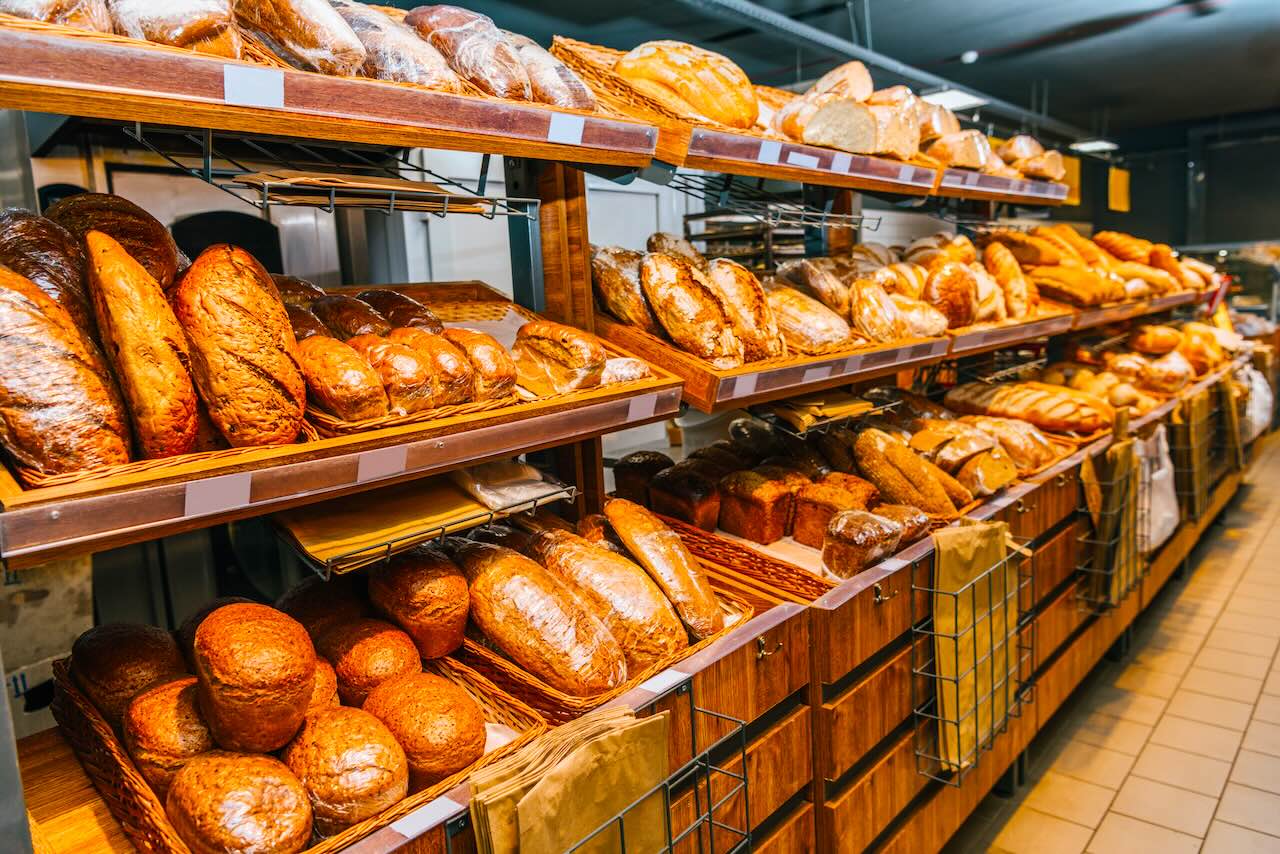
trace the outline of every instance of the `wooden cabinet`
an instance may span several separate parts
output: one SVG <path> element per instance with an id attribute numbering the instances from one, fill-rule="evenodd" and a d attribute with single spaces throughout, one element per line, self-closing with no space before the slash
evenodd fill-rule
<path id="1" fill-rule="evenodd" d="M 882 757 L 840 794 L 823 802 L 820 808 L 819 839 L 822 850 L 852 854 L 863 851 L 930 781 L 917 772 L 913 732 L 909 731 L 899 737 Z"/>
<path id="2" fill-rule="evenodd" d="M 756 854 L 805 854 L 816 850 L 815 837 L 814 808 L 812 803 L 804 802 L 787 816 L 776 828 L 754 843 L 753 850 Z"/>
<path id="3" fill-rule="evenodd" d="M 1055 475 L 1047 479 L 1030 492 L 995 515 L 994 519 L 1007 522 L 1013 535 L 1025 539 L 1032 539 L 1053 527 L 1077 509 L 1080 495 L 1079 466 L 1066 472 Z"/>

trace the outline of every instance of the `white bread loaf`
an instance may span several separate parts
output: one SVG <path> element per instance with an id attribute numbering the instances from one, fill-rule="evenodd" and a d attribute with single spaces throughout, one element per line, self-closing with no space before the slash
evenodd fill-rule
<path id="1" fill-rule="evenodd" d="M 980 131 L 972 129 L 945 135 L 932 142 L 926 151 L 928 155 L 949 166 L 974 169 L 981 169 L 993 155 L 987 137 Z"/>

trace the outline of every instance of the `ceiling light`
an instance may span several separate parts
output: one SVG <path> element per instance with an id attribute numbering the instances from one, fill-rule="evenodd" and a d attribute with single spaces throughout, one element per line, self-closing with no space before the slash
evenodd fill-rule
<path id="1" fill-rule="evenodd" d="M 955 112 L 959 112 L 986 105 L 988 100 L 980 96 L 964 90 L 948 88 L 921 95 L 922 100 L 945 107 Z"/>
<path id="2" fill-rule="evenodd" d="M 1094 153 L 1114 151 L 1118 149 L 1118 145 L 1110 140 L 1100 139 L 1089 139 L 1071 143 L 1069 147 L 1073 150 L 1084 153 Z"/>
<path id="3" fill-rule="evenodd" d="M 973 64 L 979 59 L 979 53 L 974 50 L 967 50 L 961 54 L 960 61 L 964 64 Z"/>

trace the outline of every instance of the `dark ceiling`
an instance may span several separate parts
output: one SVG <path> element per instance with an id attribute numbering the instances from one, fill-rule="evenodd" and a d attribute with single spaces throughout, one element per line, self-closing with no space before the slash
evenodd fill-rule
<path id="1" fill-rule="evenodd" d="M 873 48 L 883 54 L 1025 106 L 1031 106 L 1032 86 L 1048 83 L 1050 115 L 1088 129 L 1114 131 L 1280 108 L 1280 0 L 948 0 L 868 0 Z M 778 85 L 815 77 L 839 61 L 837 56 L 813 50 L 799 50 L 781 38 L 711 16 L 673 0 L 539 0 L 481 0 L 465 4 L 491 15 L 500 25 L 545 42 L 558 33 L 621 49 L 654 38 L 680 38 L 718 50 L 741 64 L 755 82 Z M 843 0 L 764 0 L 763 5 L 843 38 L 851 37 L 851 15 Z M 958 57 L 967 50 L 978 51 L 978 61 L 965 65 Z M 413 6 L 412 0 L 397 0 L 397 6 Z M 860 15 L 864 0 L 853 0 Z M 893 82 L 877 73 L 877 83 Z"/>

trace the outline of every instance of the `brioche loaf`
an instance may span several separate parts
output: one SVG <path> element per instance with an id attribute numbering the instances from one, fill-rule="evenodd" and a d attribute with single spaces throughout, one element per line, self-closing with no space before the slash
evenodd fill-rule
<path id="1" fill-rule="evenodd" d="M 345 705 L 359 706 L 377 685 L 393 676 L 421 671 L 421 660 L 413 640 L 405 632 L 382 620 L 367 618 L 335 625 L 319 636 L 315 643 L 316 650 L 333 665 L 337 681 L 339 697 Z"/>
<path id="2" fill-rule="evenodd" d="M 130 703 L 124 715 L 122 726 L 123 743 L 135 765 L 163 803 L 174 776 L 189 759 L 216 748 L 212 736 L 199 712 L 195 677 L 187 676 L 162 683 L 137 694 Z"/>
<path id="3" fill-rule="evenodd" d="M 432 406 L 442 406 L 464 403 L 470 400 L 474 390 L 474 371 L 470 361 L 462 350 L 441 334 L 433 334 L 418 327 L 396 327 L 386 335 L 386 340 L 409 348 L 425 359 L 433 374 Z"/>
<path id="4" fill-rule="evenodd" d="M 375 334 L 364 334 L 350 338 L 346 342 L 367 364 L 377 376 L 386 395 L 389 411 L 396 415 L 407 415 L 431 409 L 436 405 L 437 386 L 433 365 L 414 349 Z"/>
<path id="5" fill-rule="evenodd" d="M 428 660 L 450 654 L 461 645 L 469 608 L 469 595 L 466 580 L 460 569 L 440 549 L 429 546 L 420 546 L 395 556 L 381 566 L 370 571 L 368 586 L 369 597 L 375 607 L 393 621 L 411 637 L 421 657 Z"/>
<path id="6" fill-rule="evenodd" d="M 419 672 L 402 675 L 385 681 L 372 692 L 362 707 L 386 726 L 403 749 L 409 766 L 410 791 L 416 791 L 439 782 L 465 769 L 483 755 L 486 738 L 484 714 L 477 702 L 462 688 L 437 675 Z"/>
<path id="7" fill-rule="evenodd" d="M 388 412 L 388 400 L 379 376 L 359 353 L 346 343 L 324 335 L 315 335 L 301 340 L 297 346 L 298 361 L 306 384 L 310 400 L 320 409 L 346 421 L 357 421 L 385 416 Z"/>
<path id="8" fill-rule="evenodd" d="M 71 674 L 77 684 L 110 725 L 118 729 L 129 703 L 138 693 L 155 685 L 185 675 L 186 668 L 177 644 L 170 633 L 153 626 L 114 623 L 96 626 L 81 634 L 71 646 Z"/>
<path id="9" fill-rule="evenodd" d="M 613 71 L 630 81 L 642 81 L 669 89 L 695 109 L 699 115 L 732 128 L 747 129 L 755 124 L 759 109 L 754 90 L 747 76 L 739 67 L 723 56 L 682 42 L 665 40 L 644 43 L 634 48 L 617 61 Z"/>

